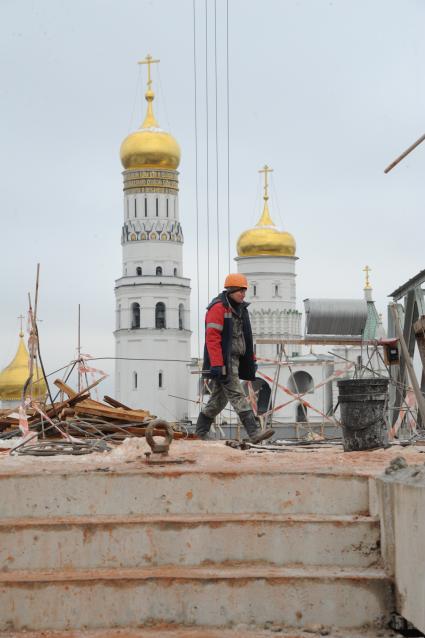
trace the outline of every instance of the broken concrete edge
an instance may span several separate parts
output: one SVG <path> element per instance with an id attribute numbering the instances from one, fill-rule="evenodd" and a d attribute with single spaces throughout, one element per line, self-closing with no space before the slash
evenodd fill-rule
<path id="1" fill-rule="evenodd" d="M 212 629 L 208 627 L 179 627 L 149 626 L 141 628 L 81 630 L 29 632 L 0 632 L 0 638 L 269 638 L 277 635 L 283 638 L 318 638 L 323 635 L 329 638 L 401 638 L 401 634 L 391 629 L 384 628 L 380 629 L 347 630 L 316 624 L 301 630 L 268 623 L 268 627 L 263 629 L 253 629 L 247 626 L 236 626 L 230 629 Z"/>
<path id="2" fill-rule="evenodd" d="M 425 610 L 423 604 L 425 593 L 425 538 L 423 534 L 423 520 L 425 520 L 425 465 L 407 465 L 403 457 L 398 457 L 392 461 L 383 475 L 376 477 L 376 504 L 381 524 L 381 550 L 385 571 L 394 580 L 395 588 L 396 611 L 420 631 L 425 632 Z"/>

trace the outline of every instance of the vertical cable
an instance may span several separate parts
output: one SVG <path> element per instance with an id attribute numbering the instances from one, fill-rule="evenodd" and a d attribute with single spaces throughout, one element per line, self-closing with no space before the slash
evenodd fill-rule
<path id="1" fill-rule="evenodd" d="M 214 57 L 215 79 L 215 130 L 216 174 L 216 212 L 217 234 L 217 292 L 220 292 L 220 231 L 219 208 L 219 159 L 218 136 L 218 90 L 217 67 L 217 7 L 216 0 L 214 0 Z"/>
<path id="2" fill-rule="evenodd" d="M 195 136 L 195 193 L 196 215 L 196 256 L 197 290 L 197 335 L 198 359 L 200 356 L 200 283 L 199 260 L 199 199 L 198 176 L 198 136 L 197 113 L 197 79 L 196 56 L 196 0 L 193 0 L 193 49 L 194 71 L 194 114 Z"/>
<path id="3" fill-rule="evenodd" d="M 206 203 L 207 225 L 207 296 L 209 301 L 210 291 L 210 235 L 209 202 L 209 107 L 208 102 L 209 98 L 208 87 L 208 9 L 207 0 L 205 0 L 205 80 L 206 102 Z"/>
<path id="4" fill-rule="evenodd" d="M 230 120 L 229 97 L 229 0 L 226 0 L 226 81 L 227 103 L 227 229 L 228 251 L 228 273 L 231 269 L 230 264 L 231 263 L 230 242 Z"/>

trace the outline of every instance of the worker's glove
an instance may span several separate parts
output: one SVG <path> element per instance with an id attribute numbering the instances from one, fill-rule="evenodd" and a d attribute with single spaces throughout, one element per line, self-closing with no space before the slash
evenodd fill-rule
<path id="1" fill-rule="evenodd" d="M 210 377 L 213 378 L 220 378 L 222 375 L 222 366 L 212 366 L 210 369 Z"/>

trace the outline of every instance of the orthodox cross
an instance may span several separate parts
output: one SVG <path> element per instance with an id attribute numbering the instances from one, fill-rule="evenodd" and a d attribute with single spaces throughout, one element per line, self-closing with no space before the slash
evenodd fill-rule
<path id="1" fill-rule="evenodd" d="M 138 64 L 147 64 L 148 72 L 148 79 L 147 83 L 148 89 L 149 91 L 151 88 L 152 83 L 151 74 L 151 64 L 158 63 L 161 61 L 159 60 L 151 58 L 153 57 L 149 54 L 147 54 L 145 59 L 141 61 L 138 62 Z"/>
<path id="2" fill-rule="evenodd" d="M 369 274 L 372 270 L 367 264 L 363 270 L 364 273 L 365 271 L 365 289 L 370 289 L 371 287 L 369 278 Z"/>
<path id="3" fill-rule="evenodd" d="M 268 198 L 268 173 L 274 172 L 272 171 L 274 170 L 266 165 L 263 167 L 264 168 L 259 170 L 259 173 L 264 173 L 264 199 L 267 200 Z"/>

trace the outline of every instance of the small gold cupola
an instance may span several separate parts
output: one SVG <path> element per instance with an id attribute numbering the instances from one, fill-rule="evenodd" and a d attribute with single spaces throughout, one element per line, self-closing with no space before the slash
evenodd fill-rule
<path id="1" fill-rule="evenodd" d="M 19 342 L 17 351 L 14 358 L 11 362 L 0 374 L 0 401 L 18 401 L 21 399 L 23 388 L 29 376 L 29 354 L 24 341 L 24 335 L 21 329 L 19 336 Z M 47 390 L 42 372 L 35 364 L 33 370 L 32 389 L 33 398 L 40 398 L 45 395 Z"/>
<path id="2" fill-rule="evenodd" d="M 151 168 L 176 170 L 179 165 L 181 153 L 179 145 L 173 136 L 160 128 L 155 118 L 152 105 L 155 95 L 151 87 L 152 83 L 151 76 L 151 64 L 160 62 L 147 55 L 139 64 L 147 64 L 148 72 L 147 90 L 145 96 L 147 103 L 147 110 L 145 118 L 140 128 L 126 137 L 121 145 L 120 154 L 122 164 L 125 169 L 136 169 Z"/>
<path id="3" fill-rule="evenodd" d="M 258 172 L 264 173 L 264 193 L 263 198 L 264 202 L 262 215 L 255 227 L 245 231 L 240 236 L 237 243 L 237 250 L 238 256 L 242 257 L 266 255 L 279 256 L 295 256 L 296 248 L 295 238 L 289 233 L 279 230 L 272 220 L 269 212 L 268 201 L 268 174 L 274 170 L 266 166 Z"/>

